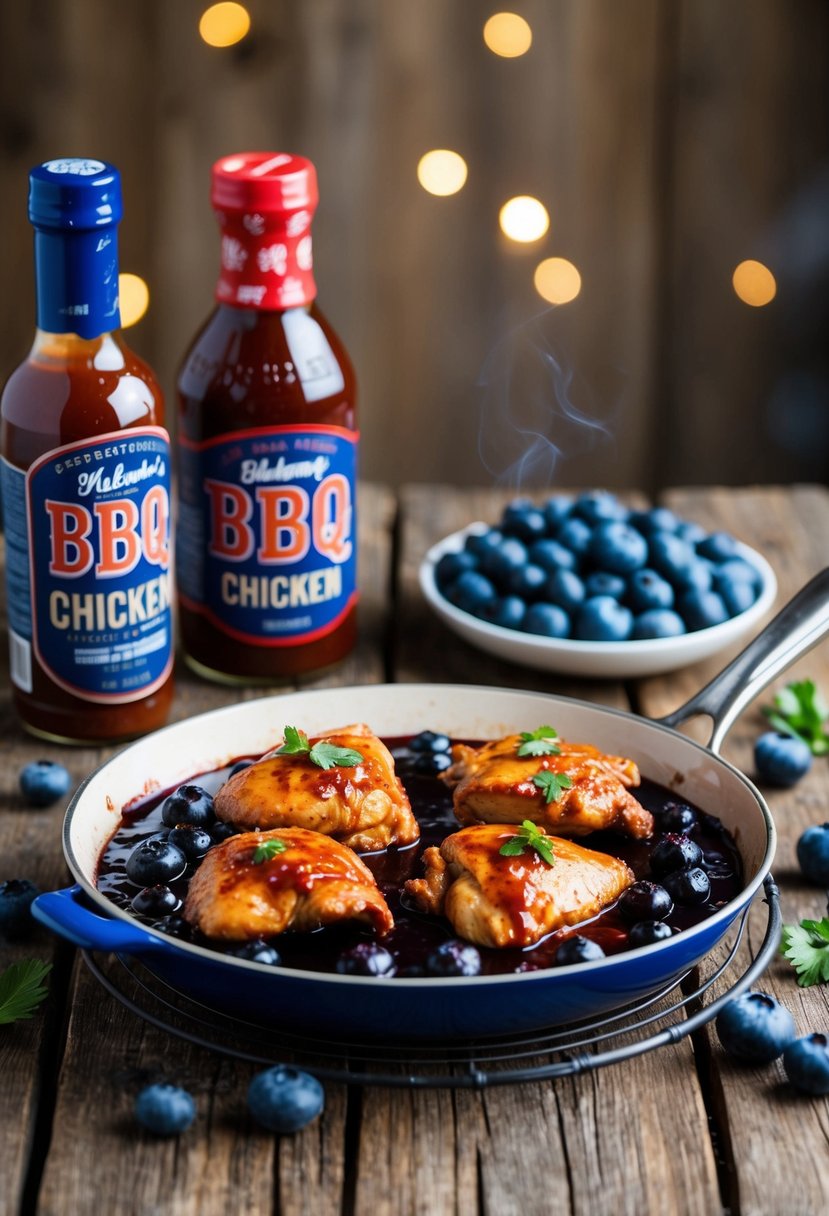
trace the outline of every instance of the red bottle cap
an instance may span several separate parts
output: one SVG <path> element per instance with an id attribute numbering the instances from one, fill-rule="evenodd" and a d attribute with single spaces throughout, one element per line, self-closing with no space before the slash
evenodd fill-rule
<path id="1" fill-rule="evenodd" d="M 213 165 L 211 199 L 222 229 L 221 269 L 216 291 L 218 301 L 239 307 L 279 310 L 308 304 L 316 295 L 312 266 L 311 222 L 318 200 L 316 172 L 309 159 L 284 153 L 261 152 L 230 155 L 222 158 Z"/>

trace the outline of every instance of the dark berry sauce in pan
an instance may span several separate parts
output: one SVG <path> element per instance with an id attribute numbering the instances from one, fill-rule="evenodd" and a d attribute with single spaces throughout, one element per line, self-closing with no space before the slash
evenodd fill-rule
<path id="1" fill-rule="evenodd" d="M 393 957 L 398 978 L 427 975 L 427 959 L 438 946 L 456 937 L 448 921 L 419 912 L 401 892 L 406 880 L 423 875 L 422 851 L 460 829 L 453 813 L 451 791 L 435 776 L 415 772 L 419 757 L 408 748 L 409 739 L 386 739 L 420 827 L 422 839 L 414 846 L 361 855 L 384 894 L 396 924 L 381 944 Z M 666 829 L 674 830 L 694 818 L 684 832 L 703 852 L 700 867 L 707 872 L 711 894 L 702 904 L 678 903 L 665 921 L 675 934 L 706 919 L 739 894 L 743 887 L 742 865 L 734 840 L 718 819 L 645 778 L 635 792 L 637 799 L 655 815 L 656 827 L 652 839 L 641 841 L 610 831 L 576 838 L 577 844 L 624 859 L 637 877 L 661 884 L 664 880 L 651 871 L 651 853 L 665 838 Z M 104 849 L 98 866 L 97 885 L 99 892 L 143 923 L 156 926 L 169 907 L 153 914 L 139 915 L 132 904 L 141 889 L 128 879 L 125 868 L 128 857 L 139 842 L 156 834 L 169 835 L 161 819 L 161 806 L 169 790 L 123 812 L 121 824 Z M 628 936 L 633 923 L 614 905 L 590 921 L 558 931 L 526 950 L 479 948 L 482 974 L 518 973 L 551 967 L 561 942 L 577 934 L 598 943 L 607 956 L 632 947 Z M 373 938 L 364 926 L 347 922 L 311 933 L 284 933 L 270 940 L 285 967 L 322 972 L 335 972 L 343 953 Z M 242 953 L 241 943 L 218 943 L 189 928 L 173 911 L 166 928 L 175 937 L 225 953 Z M 229 774 L 230 767 L 190 779 L 213 794 Z M 194 866 L 191 862 L 184 875 L 168 884 L 178 907 L 183 904 Z"/>

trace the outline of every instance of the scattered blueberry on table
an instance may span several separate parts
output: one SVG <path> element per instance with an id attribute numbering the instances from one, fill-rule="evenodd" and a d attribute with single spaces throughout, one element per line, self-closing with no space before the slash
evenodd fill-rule
<path id="1" fill-rule="evenodd" d="M 158 1136 L 174 1136 L 186 1131 L 194 1121 L 196 1112 L 194 1100 L 186 1090 L 168 1083 L 158 1083 L 146 1087 L 138 1094 L 134 1106 L 135 1117 L 141 1126 Z"/>
<path id="2" fill-rule="evenodd" d="M 754 757 L 757 774 L 764 783 L 782 788 L 791 788 L 810 770 L 812 763 L 812 753 L 805 741 L 794 736 L 775 731 L 763 733 L 756 741 L 754 748 Z"/>
<path id="3" fill-rule="evenodd" d="M 807 829 L 799 838 L 796 848 L 798 863 L 805 877 L 811 881 L 829 889 L 829 822 L 821 825 L 815 825 Z"/>
<path id="4" fill-rule="evenodd" d="M 753 991 L 741 995 L 727 1005 L 716 1019 L 716 1030 L 721 1043 L 727 1054 L 739 1062 L 754 1065 L 767 1064 L 778 1058 L 796 1037 L 795 1023 L 791 1013 L 773 997 L 765 993 Z"/>
<path id="5" fill-rule="evenodd" d="M 610 492 L 597 490 L 572 498 L 557 495 L 538 505 L 522 498 L 507 505 L 497 526 L 467 536 L 463 550 L 444 554 L 435 565 L 435 578 L 440 593 L 454 606 L 494 625 L 553 638 L 605 642 L 668 638 L 717 625 L 747 610 L 757 599 L 763 582 L 759 571 L 741 556 L 734 538 L 722 532 L 708 533 L 664 508 L 631 511 Z"/>
<path id="6" fill-rule="evenodd" d="M 29 763 L 19 773 L 19 783 L 22 794 L 30 806 L 41 808 L 51 805 L 65 796 L 71 787 L 71 778 L 69 772 L 62 764 L 45 759 Z"/>
<path id="7" fill-rule="evenodd" d="M 269 1130 L 283 1134 L 289 1134 L 300 1130 L 319 1116 L 324 1107 L 324 1091 L 319 1081 L 308 1073 L 283 1065 L 277 1065 L 255 1076 L 251 1082 L 248 1091 L 248 1107 L 255 1120 Z"/>
<path id="8" fill-rule="evenodd" d="M 829 1094 L 829 1037 L 822 1033 L 814 1033 L 789 1043 L 783 1054 L 783 1066 L 790 1083 L 797 1089 L 808 1094 L 817 1095 Z"/>
<path id="9" fill-rule="evenodd" d="M 33 882 L 27 879 L 10 879 L 0 884 L 0 936 L 10 939 L 22 938 L 34 927 L 30 911 L 32 902 L 41 892 Z"/>

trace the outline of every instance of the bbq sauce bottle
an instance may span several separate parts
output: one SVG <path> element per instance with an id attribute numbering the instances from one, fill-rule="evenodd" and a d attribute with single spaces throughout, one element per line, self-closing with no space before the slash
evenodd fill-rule
<path id="1" fill-rule="evenodd" d="M 119 332 L 117 228 L 122 212 L 119 171 L 96 159 L 66 158 L 39 165 L 30 173 L 29 218 L 35 229 L 37 328 L 32 351 L 7 381 L 0 405 L 0 477 L 4 508 L 11 677 L 16 708 L 25 727 L 34 734 L 59 742 L 96 743 L 127 739 L 154 729 L 166 720 L 172 695 L 173 635 L 171 615 L 170 488 L 171 459 L 161 394 L 151 370 L 129 350 Z"/>
<path id="2" fill-rule="evenodd" d="M 221 227 L 221 268 L 216 292 L 217 306 L 187 352 L 178 381 L 179 513 L 177 535 L 177 562 L 181 642 L 189 665 L 206 677 L 235 684 L 276 682 L 335 663 L 351 650 L 356 634 L 355 377 L 344 346 L 315 303 L 310 224 L 318 199 L 315 167 L 302 157 L 273 153 L 248 153 L 224 157 L 213 166 L 211 200 Z"/>

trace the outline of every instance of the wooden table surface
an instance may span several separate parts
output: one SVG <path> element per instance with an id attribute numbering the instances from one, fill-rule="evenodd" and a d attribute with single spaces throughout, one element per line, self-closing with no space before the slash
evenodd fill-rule
<path id="1" fill-rule="evenodd" d="M 34 1019 L 0 1029 L 0 1214 L 174 1213 L 178 1216 L 217 1216 L 221 1213 L 358 1213 L 372 1216 L 569 1213 L 587 1216 L 660 1213 L 822 1216 L 829 1210 L 829 1100 L 798 1096 L 788 1087 L 779 1063 L 763 1069 L 738 1068 L 725 1059 L 709 1028 L 671 1047 L 579 1077 L 472 1091 L 366 1089 L 328 1083 L 324 1117 L 293 1137 L 276 1138 L 253 1125 L 245 1111 L 245 1089 L 253 1069 L 177 1040 L 131 1015 L 100 988 L 72 949 L 38 928 L 26 943 L 0 944 L 0 965 L 35 956 L 53 961 L 49 998 Z M 451 636 L 429 613 L 417 588 L 417 564 L 430 543 L 473 518 L 495 519 L 506 494 L 412 485 L 399 494 L 367 485 L 361 493 L 361 640 L 355 653 L 336 671 L 302 686 L 417 680 L 502 685 L 568 694 L 656 716 L 677 706 L 722 664 L 706 664 L 665 677 L 627 683 L 578 682 L 491 660 Z M 709 528 L 724 527 L 763 552 L 778 574 L 781 602 L 829 561 L 829 492 L 814 486 L 735 490 L 676 490 L 661 501 Z M 63 805 L 39 812 L 24 807 L 16 779 L 23 763 L 43 757 L 61 759 L 78 782 L 110 753 L 106 750 L 62 749 L 31 740 L 20 730 L 11 707 L 6 673 L 0 676 L 3 764 L 0 779 L 0 878 L 29 877 L 45 889 L 67 884 L 60 839 Z M 793 846 L 805 826 L 828 819 L 829 769 L 822 759 L 793 791 L 767 793 L 781 836 L 775 867 L 786 923 L 824 913 L 825 896 L 798 877 Z M 158 1078 L 183 1084 L 197 1097 L 198 1121 L 180 1138 L 159 1141 L 139 1131 L 130 1112 L 139 1087 Z M 761 983 L 788 1003 L 801 1033 L 829 1029 L 829 988 L 798 989 L 788 963 L 778 957 Z M 233 691 L 201 682 L 181 668 L 174 711 L 177 719 L 268 690 Z M 751 774 L 752 743 L 765 721 L 755 705 L 736 723 L 725 754 Z M 824 645 L 801 662 L 787 678 L 811 676 L 829 693 L 829 651 Z M 749 946 L 759 943 L 764 917 L 758 909 L 749 928 Z"/>

